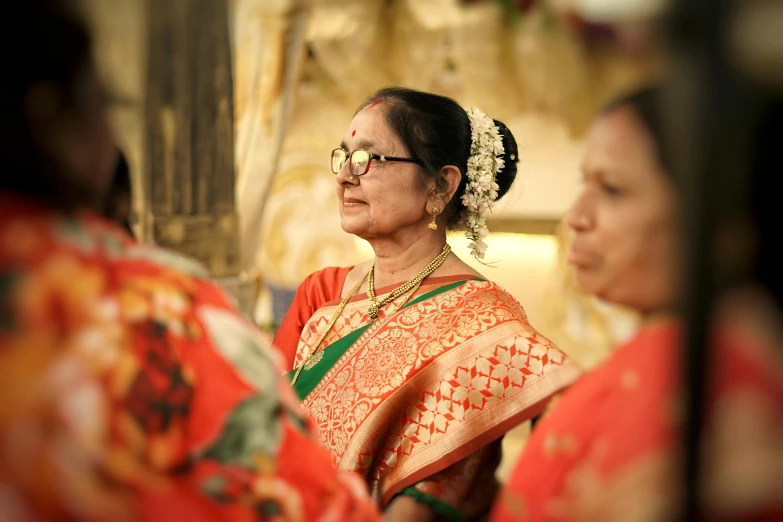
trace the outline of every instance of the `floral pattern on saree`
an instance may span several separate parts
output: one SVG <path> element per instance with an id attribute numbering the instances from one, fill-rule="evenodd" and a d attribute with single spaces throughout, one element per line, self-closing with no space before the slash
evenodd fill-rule
<path id="1" fill-rule="evenodd" d="M 263 342 L 257 331 L 234 310 L 227 295 L 211 282 L 177 271 L 179 256 L 150 254 L 155 249 L 139 246 L 109 224 L 91 217 L 67 219 L 0 194 L 0 405 L 0 520 L 196 520 L 276 520 L 294 522 L 317 519 L 370 521 L 379 518 L 359 480 L 334 470 L 326 453 L 311 438 L 312 429 L 275 364 L 277 356 Z"/>
<path id="2" fill-rule="evenodd" d="M 522 422 L 552 394 L 573 380 L 578 372 L 553 345 L 530 326 L 520 305 L 506 292 L 489 281 L 469 281 L 463 284 L 380 319 L 371 325 L 345 353 L 305 398 L 303 404 L 315 421 L 323 445 L 331 451 L 339 468 L 362 473 L 387 499 L 395 491 L 449 465 L 502 435 L 515 421 Z M 307 328 L 320 323 L 324 314 L 317 313 L 304 330 L 317 333 L 317 328 Z M 307 339 L 313 334 L 305 333 L 298 356 L 308 349 Z M 360 313 L 362 303 L 357 303 L 355 313 Z"/>

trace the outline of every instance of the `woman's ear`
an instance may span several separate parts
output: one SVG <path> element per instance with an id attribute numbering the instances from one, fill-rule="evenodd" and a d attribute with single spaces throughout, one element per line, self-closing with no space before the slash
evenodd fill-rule
<path id="1" fill-rule="evenodd" d="M 462 174 L 456 166 L 450 165 L 443 167 L 439 174 L 441 183 L 438 184 L 434 192 L 435 196 L 441 204 L 441 208 L 445 208 L 453 198 L 459 186 L 462 179 Z M 439 186 L 441 190 L 436 189 Z"/>

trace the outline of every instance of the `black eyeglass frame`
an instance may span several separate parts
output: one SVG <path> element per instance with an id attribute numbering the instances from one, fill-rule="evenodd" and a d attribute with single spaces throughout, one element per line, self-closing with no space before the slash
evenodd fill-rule
<path id="1" fill-rule="evenodd" d="M 377 160 L 383 162 L 394 161 L 414 163 L 421 166 L 422 164 L 420 160 L 413 158 L 408 158 L 391 156 L 379 155 L 363 149 L 358 149 L 349 153 L 344 149 L 340 147 L 332 150 L 332 161 L 331 163 L 333 172 L 336 176 L 347 161 L 352 175 L 357 176 L 361 176 L 367 173 L 369 170 L 373 160 Z M 363 152 L 369 155 L 369 160 L 365 169 L 364 172 L 360 173 L 353 172 L 353 164 L 349 161 L 355 152 Z M 335 172 L 334 161 L 335 154 L 339 151 L 346 155 L 339 168 Z"/>

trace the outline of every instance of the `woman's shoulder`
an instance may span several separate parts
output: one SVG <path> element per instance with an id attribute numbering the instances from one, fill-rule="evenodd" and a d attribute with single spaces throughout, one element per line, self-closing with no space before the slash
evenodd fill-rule
<path id="1" fill-rule="evenodd" d="M 346 278 L 351 271 L 353 267 L 333 267 L 324 268 L 316 271 L 306 277 L 301 286 L 310 289 L 316 288 L 321 290 L 326 294 L 333 294 L 335 289 L 340 292 L 345 282 Z M 335 298 L 340 296 L 338 294 Z"/>
<path id="2" fill-rule="evenodd" d="M 783 404 L 783 362 L 779 350 L 742 329 L 719 324 L 713 333 L 711 366 L 713 391 L 716 397 L 738 389 L 763 393 Z M 634 366 L 653 380 L 670 383 L 676 382 L 683 355 L 684 343 L 684 323 L 678 318 L 668 318 L 644 326 L 630 339 L 619 346 L 601 367 L 603 371 L 624 371 Z"/>
<path id="3" fill-rule="evenodd" d="M 309 314 L 325 303 L 340 298 L 344 284 L 353 267 L 327 267 L 312 273 L 306 277 L 297 290 L 294 305 L 299 306 L 304 306 Z"/>
<path id="4" fill-rule="evenodd" d="M 306 280 L 329 280 L 342 274 L 343 276 L 349 272 L 354 267 L 346 267 L 330 266 L 315 271 L 311 273 L 307 276 Z"/>
<path id="5" fill-rule="evenodd" d="M 490 280 L 479 277 L 475 277 L 466 281 L 463 291 L 468 295 L 474 298 L 489 299 L 494 301 L 496 305 L 510 310 L 524 320 L 527 321 L 527 315 L 522 304 L 511 294 L 498 284 Z"/>

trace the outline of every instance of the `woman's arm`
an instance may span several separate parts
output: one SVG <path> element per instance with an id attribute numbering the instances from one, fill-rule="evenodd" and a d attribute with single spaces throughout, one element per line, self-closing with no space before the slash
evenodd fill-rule
<path id="1" fill-rule="evenodd" d="M 410 496 L 405 495 L 401 495 L 394 498 L 383 514 L 383 522 L 430 522 L 436 520 L 434 511 L 427 505 L 419 502 Z"/>
<path id="2" fill-rule="evenodd" d="M 498 484 L 495 478 L 495 471 L 501 459 L 501 439 L 489 444 L 454 464 L 410 487 L 403 489 L 389 504 L 384 513 L 384 522 L 392 522 L 413 521 L 417 522 L 440 521 L 458 522 L 462 520 L 471 520 L 488 512 L 498 488 Z"/>

